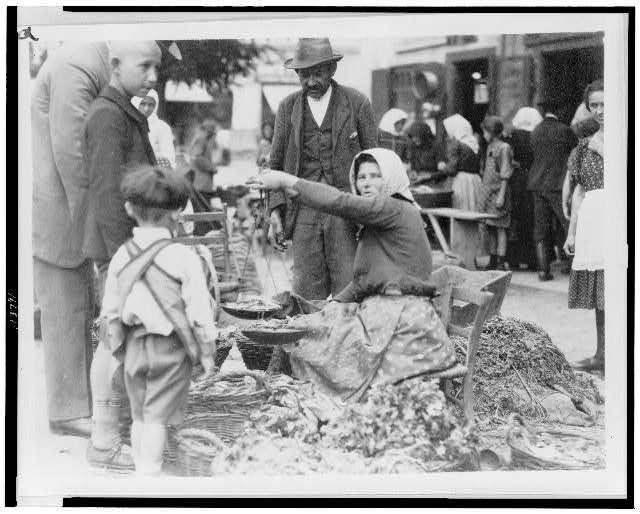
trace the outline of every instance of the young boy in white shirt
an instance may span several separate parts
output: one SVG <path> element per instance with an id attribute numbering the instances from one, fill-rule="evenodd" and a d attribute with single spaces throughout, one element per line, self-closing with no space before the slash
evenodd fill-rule
<path id="1" fill-rule="evenodd" d="M 166 426 L 183 422 L 193 364 L 200 362 L 207 373 L 213 371 L 217 331 L 214 321 L 214 308 L 200 257 L 191 248 L 172 241 L 172 233 L 189 196 L 188 184 L 181 177 L 157 167 L 146 166 L 126 175 L 121 184 L 121 190 L 127 214 L 138 222 L 132 237 L 117 250 L 109 265 L 101 316 L 107 328 L 106 336 L 110 350 L 119 361 L 124 362 L 125 387 L 130 401 L 133 421 L 131 433 L 133 459 L 138 473 L 148 475 L 160 474 L 166 438 Z"/>

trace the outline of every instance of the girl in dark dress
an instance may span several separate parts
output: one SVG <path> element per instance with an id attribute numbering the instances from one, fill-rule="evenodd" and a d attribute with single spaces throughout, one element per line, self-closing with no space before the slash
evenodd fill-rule
<path id="1" fill-rule="evenodd" d="M 510 146 L 500 139 L 503 129 L 503 124 L 500 118 L 495 116 L 488 116 L 482 123 L 484 137 L 488 144 L 486 153 L 479 207 L 481 212 L 497 215 L 498 217 L 484 220 L 480 225 L 481 229 L 480 234 L 484 240 L 488 235 L 490 259 L 489 268 L 504 270 L 504 265 L 507 248 L 507 231 L 511 223 L 511 207 L 510 190 L 508 184 L 513 172 L 513 154 Z"/>
<path id="2" fill-rule="evenodd" d="M 605 353 L 604 326 L 604 252 L 605 228 L 602 222 L 602 212 L 606 207 L 604 196 L 604 85 L 602 80 L 598 80 L 588 86 L 585 92 L 586 104 L 601 128 L 591 137 L 582 139 L 569 157 L 569 166 L 571 174 L 576 183 L 571 204 L 571 219 L 564 251 L 570 255 L 574 255 L 569 283 L 568 305 L 570 309 L 595 309 L 597 336 L 596 354 L 573 365 L 578 369 L 604 371 Z"/>
<path id="3" fill-rule="evenodd" d="M 514 164 L 514 172 L 509 182 L 513 207 L 512 216 L 512 222 L 507 253 L 507 260 L 511 268 L 524 264 L 531 270 L 535 269 L 537 264 L 533 239 L 533 226 L 531 222 L 533 218 L 533 200 L 531 192 L 527 190 L 527 179 L 529 170 L 533 160 L 530 138 L 532 130 L 542 121 L 542 117 L 538 111 L 531 107 L 521 107 L 512 121 L 513 129 L 509 143 L 513 150 Z"/>

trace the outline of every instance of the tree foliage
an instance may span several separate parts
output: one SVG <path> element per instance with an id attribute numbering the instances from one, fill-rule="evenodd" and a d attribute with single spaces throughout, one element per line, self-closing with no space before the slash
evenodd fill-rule
<path id="1" fill-rule="evenodd" d="M 163 85 L 169 80 L 186 82 L 190 85 L 200 79 L 209 93 L 213 95 L 227 89 L 237 76 L 247 76 L 255 67 L 255 59 L 260 56 L 262 49 L 254 41 L 231 39 L 210 39 L 208 40 L 186 40 L 176 41 L 183 58 L 180 61 L 168 56 L 164 61 L 160 71 L 158 83 Z M 163 42 L 167 48 L 171 42 Z"/>

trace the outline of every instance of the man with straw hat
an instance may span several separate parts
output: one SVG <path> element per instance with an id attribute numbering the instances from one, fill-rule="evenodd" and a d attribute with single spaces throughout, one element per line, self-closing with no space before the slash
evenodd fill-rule
<path id="1" fill-rule="evenodd" d="M 269 163 L 270 169 L 281 170 L 305 179 L 328 184 L 346 192 L 350 190 L 349 171 L 353 159 L 360 151 L 376 146 L 377 131 L 370 102 L 363 94 L 351 88 L 339 85 L 333 78 L 342 55 L 334 53 L 328 38 L 300 38 L 294 56 L 285 62 L 285 68 L 296 70 L 303 89 L 288 96 L 280 103 L 276 117 L 274 135 Z M 352 268 L 356 245 L 354 225 L 338 217 L 319 212 L 297 203 L 292 196 L 283 191 L 275 191 L 270 194 L 271 227 L 276 234 L 277 247 L 283 250 L 283 239 L 292 239 L 294 271 L 293 292 L 308 300 L 325 299 L 330 295 L 336 296 L 352 280 Z"/>

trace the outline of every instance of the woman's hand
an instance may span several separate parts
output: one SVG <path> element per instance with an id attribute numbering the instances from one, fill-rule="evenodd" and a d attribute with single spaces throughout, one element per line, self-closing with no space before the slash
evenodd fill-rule
<path id="1" fill-rule="evenodd" d="M 569 255 L 573 256 L 575 253 L 575 236 L 570 234 L 567 238 L 563 246 L 563 249 L 566 254 Z"/>
<path id="2" fill-rule="evenodd" d="M 247 185 L 269 190 L 286 189 L 292 188 L 298 180 L 296 176 L 277 170 L 266 169 L 257 175 L 249 178 L 246 183 Z"/>
<path id="3" fill-rule="evenodd" d="M 445 171 L 447 166 L 445 162 L 444 161 L 440 161 L 439 163 L 438 161 L 437 167 L 438 171 Z"/>
<path id="4" fill-rule="evenodd" d="M 498 195 L 495 202 L 495 205 L 497 209 L 501 209 L 503 208 L 505 203 L 505 199 L 503 195 Z"/>

